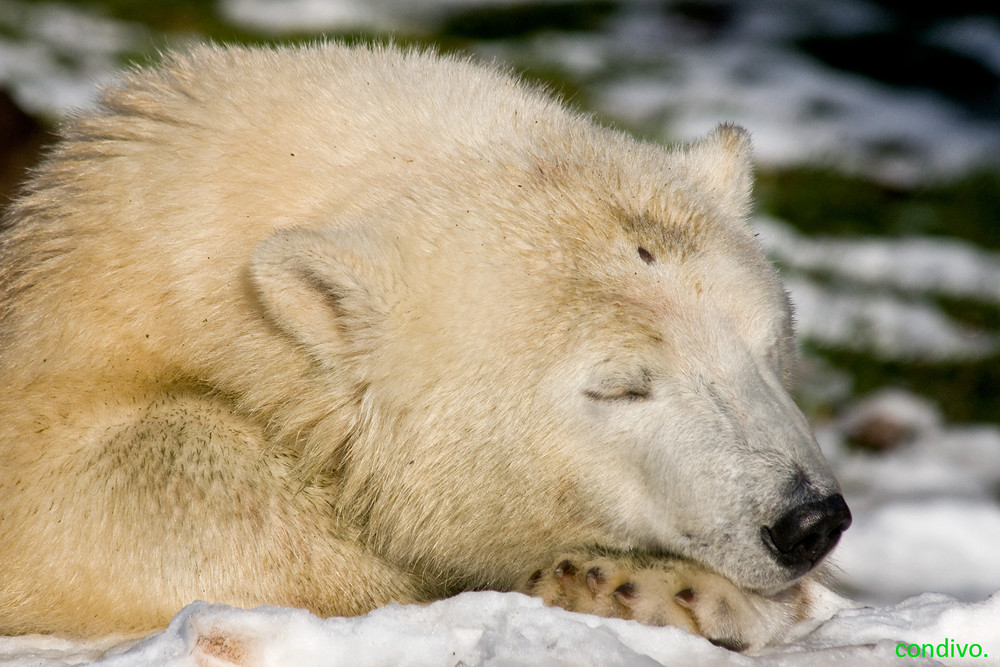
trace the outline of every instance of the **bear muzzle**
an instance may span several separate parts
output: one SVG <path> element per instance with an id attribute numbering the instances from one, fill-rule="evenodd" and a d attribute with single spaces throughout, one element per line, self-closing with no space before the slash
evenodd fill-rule
<path id="1" fill-rule="evenodd" d="M 838 493 L 821 499 L 808 501 L 793 507 L 771 525 L 760 529 L 761 538 L 771 554 L 779 564 L 792 572 L 794 576 L 800 576 L 814 567 L 835 547 L 842 533 L 851 525 L 852 515 L 842 495 Z"/>

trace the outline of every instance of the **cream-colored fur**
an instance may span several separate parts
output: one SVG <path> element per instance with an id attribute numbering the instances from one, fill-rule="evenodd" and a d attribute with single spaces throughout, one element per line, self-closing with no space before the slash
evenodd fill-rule
<path id="1" fill-rule="evenodd" d="M 805 578 L 778 594 L 767 596 L 738 588 L 730 581 L 693 562 L 672 556 L 629 552 L 606 552 L 600 549 L 580 549 L 560 554 L 520 581 L 517 590 L 541 598 L 549 605 L 601 616 L 636 620 L 647 625 L 682 627 L 732 650 L 756 650 L 784 636 L 793 625 L 810 617 L 814 606 L 826 592 L 815 578 Z"/>
<path id="2" fill-rule="evenodd" d="M 7 216 L 0 250 L 0 632 L 141 632 L 161 626 L 191 599 L 296 605 L 324 614 L 357 614 L 389 601 L 422 601 L 472 588 L 510 589 L 549 552 L 580 547 L 669 550 L 723 574 L 741 587 L 773 594 L 796 579 L 768 556 L 758 533 L 782 508 L 795 478 L 830 492 L 837 488 L 784 384 L 793 362 L 789 306 L 746 223 L 752 179 L 748 136 L 726 125 L 695 145 L 671 151 L 598 126 L 501 72 L 457 59 L 387 48 L 328 45 L 270 50 L 200 47 L 129 75 L 103 94 L 99 109 L 70 120 L 58 145 Z"/>

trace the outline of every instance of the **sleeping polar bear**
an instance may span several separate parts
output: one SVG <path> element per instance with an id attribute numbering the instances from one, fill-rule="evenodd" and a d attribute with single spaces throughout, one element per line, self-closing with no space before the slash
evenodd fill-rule
<path id="1" fill-rule="evenodd" d="M 0 632 L 139 633 L 160 627 L 189 600 L 301 606 L 324 615 L 360 614 L 391 601 L 423 602 L 470 589 L 521 590 L 570 609 L 686 627 L 731 648 L 761 647 L 809 611 L 814 570 L 850 522 L 848 507 L 787 387 L 794 360 L 790 305 L 746 222 L 753 182 L 749 139 L 738 127 L 721 126 L 699 143 L 671 151 L 599 126 L 501 71 L 422 52 L 326 44 L 265 50 L 205 46 L 166 57 L 161 67 L 133 72 L 104 93 L 97 110 L 69 120 L 59 143 L 5 218 L 0 250 Z"/>

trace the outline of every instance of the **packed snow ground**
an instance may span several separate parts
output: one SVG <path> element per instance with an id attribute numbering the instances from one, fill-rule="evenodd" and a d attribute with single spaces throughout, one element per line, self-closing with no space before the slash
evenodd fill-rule
<path id="1" fill-rule="evenodd" d="M 0 657 L 6 665 L 46 667 L 92 661 L 105 667 L 239 665 L 298 666 L 402 667 L 570 665 L 625 666 L 685 665 L 749 667 L 831 667 L 899 664 L 914 665 L 953 664 L 1000 664 L 1000 594 L 980 603 L 962 603 L 943 595 L 925 594 L 892 606 L 844 608 L 818 627 L 803 626 L 802 636 L 755 656 L 737 655 L 677 628 L 657 628 L 543 607 L 540 600 L 513 593 L 468 593 L 424 607 L 391 605 L 359 618 L 319 618 L 301 610 L 274 608 L 243 610 L 197 602 L 183 609 L 164 632 L 107 649 L 107 644 L 74 643 L 42 636 L 0 640 Z"/>

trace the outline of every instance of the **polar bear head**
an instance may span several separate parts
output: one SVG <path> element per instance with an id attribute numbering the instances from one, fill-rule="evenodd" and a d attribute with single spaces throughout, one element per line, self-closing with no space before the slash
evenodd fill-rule
<path id="1" fill-rule="evenodd" d="M 332 427 L 317 426 L 305 449 L 311 465 L 328 473 L 336 507 L 377 551 L 458 582 L 492 586 L 509 582 L 545 550 L 581 544 L 661 550 L 698 560 L 748 589 L 777 591 L 813 568 L 834 545 L 851 517 L 805 420 L 787 391 L 795 360 L 790 301 L 746 222 L 753 183 L 749 141 L 743 130 L 724 125 L 696 144 L 669 151 L 575 119 L 530 129 L 487 150 L 447 152 L 412 164 L 365 199 L 339 208 L 312 225 L 281 230 L 258 246 L 251 275 L 267 317 L 313 361 L 318 395 L 328 397 Z"/>

